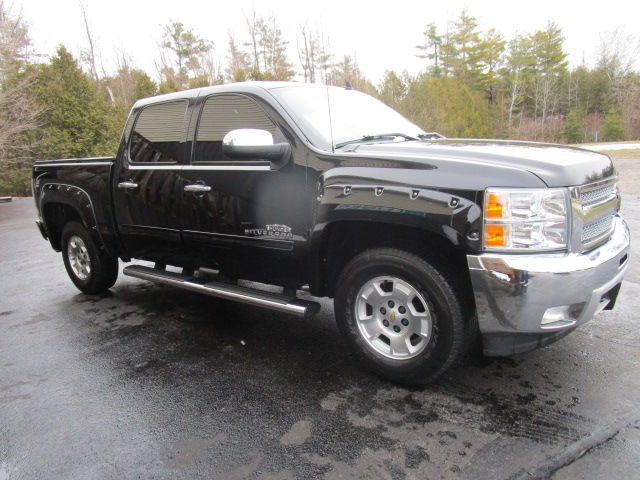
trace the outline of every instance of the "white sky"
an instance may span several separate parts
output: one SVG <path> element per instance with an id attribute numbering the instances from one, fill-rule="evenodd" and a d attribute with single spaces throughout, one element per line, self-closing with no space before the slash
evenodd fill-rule
<path id="1" fill-rule="evenodd" d="M 470 14 L 478 18 L 481 29 L 495 28 L 508 39 L 516 33 L 526 33 L 545 26 L 549 19 L 562 26 L 566 39 L 565 48 L 569 53 L 571 64 L 580 64 L 584 55 L 588 65 L 595 57 L 600 34 L 621 26 L 629 34 L 640 36 L 640 0 L 577 1 L 550 0 L 466 0 L 377 1 L 321 0 L 314 2 L 283 0 L 260 1 L 250 0 L 82 0 L 86 6 L 94 38 L 101 52 L 106 71 L 112 70 L 115 50 L 124 51 L 134 63 L 156 77 L 155 63 L 163 25 L 172 20 L 181 21 L 201 36 L 214 41 L 218 57 L 225 58 L 228 31 L 239 40 L 246 38 L 244 16 L 256 10 L 258 14 L 275 14 L 289 46 L 290 61 L 298 66 L 295 41 L 299 24 L 306 22 L 320 27 L 329 40 L 332 52 L 338 56 L 345 54 L 354 55 L 366 76 L 377 83 L 386 69 L 415 73 L 424 69 L 424 61 L 415 57 L 417 50 L 413 47 L 422 42 L 422 32 L 426 24 L 434 22 L 443 28 L 466 6 Z M 75 54 L 85 47 L 86 41 L 79 0 L 5 0 L 14 12 L 20 11 L 30 27 L 30 33 L 37 51 L 46 55 L 52 54 L 58 44 L 63 44 Z"/>

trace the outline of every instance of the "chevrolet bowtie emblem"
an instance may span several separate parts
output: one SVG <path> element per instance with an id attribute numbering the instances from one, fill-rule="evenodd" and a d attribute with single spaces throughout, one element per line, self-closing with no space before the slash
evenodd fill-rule
<path id="1" fill-rule="evenodd" d="M 393 311 L 390 315 L 390 317 L 391 321 L 395 321 L 396 317 L 395 311 L 394 313 Z"/>

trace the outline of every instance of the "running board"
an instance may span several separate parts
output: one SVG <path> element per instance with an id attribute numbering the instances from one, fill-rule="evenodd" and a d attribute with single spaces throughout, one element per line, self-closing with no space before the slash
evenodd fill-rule
<path id="1" fill-rule="evenodd" d="M 308 317 L 320 311 L 320 303 L 300 299 L 294 296 L 283 295 L 215 281 L 203 282 L 194 277 L 138 265 L 132 265 L 122 269 L 125 275 L 200 293 L 283 312 L 303 317 Z"/>

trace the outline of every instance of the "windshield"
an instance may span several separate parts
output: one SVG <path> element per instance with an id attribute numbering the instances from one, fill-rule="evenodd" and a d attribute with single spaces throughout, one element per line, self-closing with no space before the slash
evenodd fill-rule
<path id="1" fill-rule="evenodd" d="M 272 89 L 271 92 L 292 116 L 312 144 L 320 149 L 331 151 L 336 146 L 358 140 L 369 141 L 388 141 L 396 139 L 405 140 L 409 137 L 415 138 L 426 133 L 417 126 L 383 103 L 370 96 L 360 92 L 337 87 L 311 86 L 307 87 L 284 87 Z"/>

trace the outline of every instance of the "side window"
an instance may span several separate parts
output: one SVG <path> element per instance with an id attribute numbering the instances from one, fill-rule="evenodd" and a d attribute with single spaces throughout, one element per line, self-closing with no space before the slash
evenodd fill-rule
<path id="1" fill-rule="evenodd" d="M 185 141 L 185 114 L 187 106 L 187 101 L 178 101 L 148 106 L 142 110 L 138 117 L 131 135 L 129 154 L 132 163 L 178 163 L 183 156 Z"/>
<path id="2" fill-rule="evenodd" d="M 200 118 L 196 137 L 195 162 L 232 161 L 222 153 L 222 140 L 228 132 L 237 129 L 245 128 L 266 130 L 276 137 L 276 127 L 263 110 L 255 101 L 247 97 L 239 95 L 217 95 L 209 98 L 205 101 Z"/>

